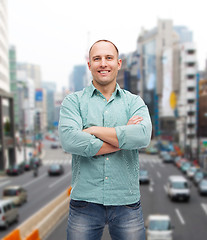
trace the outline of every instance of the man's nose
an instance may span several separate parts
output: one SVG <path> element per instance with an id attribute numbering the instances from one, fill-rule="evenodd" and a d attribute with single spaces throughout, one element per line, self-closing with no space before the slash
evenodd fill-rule
<path id="1" fill-rule="evenodd" d="M 106 60 L 107 59 L 103 58 L 101 60 L 101 66 L 104 67 L 107 65 Z"/>

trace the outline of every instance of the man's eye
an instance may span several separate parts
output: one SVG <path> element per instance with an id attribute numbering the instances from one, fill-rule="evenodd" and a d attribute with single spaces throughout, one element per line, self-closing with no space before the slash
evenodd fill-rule
<path id="1" fill-rule="evenodd" d="M 112 57 L 110 56 L 107 57 L 108 60 L 112 60 Z"/>
<path id="2" fill-rule="evenodd" d="M 99 60 L 98 56 L 97 58 L 94 58 L 94 61 L 98 61 Z"/>

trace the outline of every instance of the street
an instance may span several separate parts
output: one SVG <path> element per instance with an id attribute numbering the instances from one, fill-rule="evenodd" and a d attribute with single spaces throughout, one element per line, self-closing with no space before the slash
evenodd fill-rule
<path id="1" fill-rule="evenodd" d="M 207 234 L 206 224 L 207 222 L 207 197 L 205 196 L 201 197 L 197 192 L 197 188 L 189 181 L 191 184 L 191 198 L 189 202 L 171 202 L 166 193 L 166 180 L 169 175 L 183 175 L 172 163 L 168 164 L 164 164 L 158 156 L 154 155 L 140 154 L 140 169 L 148 169 L 151 181 L 149 185 L 141 185 L 141 199 L 144 217 L 145 221 L 149 214 L 153 214 L 157 213 L 164 214 L 168 214 L 172 219 L 172 223 L 174 227 L 174 240 L 203 240 Z M 57 223 L 57 228 L 50 234 L 46 240 L 50 240 L 59 239 L 65 240 L 66 238 L 67 217 L 66 215 L 58 225 Z M 103 235 L 102 240 L 109 240 L 111 239 L 108 233 L 107 227 L 106 227 Z"/>
<path id="2" fill-rule="evenodd" d="M 141 185 L 141 199 L 144 217 L 145 220 L 149 214 L 159 213 L 170 215 L 174 229 L 174 239 L 179 240 L 203 240 L 207 234 L 206 224 L 207 222 L 207 197 L 199 195 L 196 188 L 193 183 L 189 180 L 191 184 L 191 198 L 189 202 L 171 202 L 166 193 L 166 180 L 169 175 L 183 175 L 178 168 L 171 163 L 166 164 L 165 165 L 157 155 L 150 155 L 141 153 L 140 156 L 140 169 L 147 169 L 151 180 L 149 185 Z M 63 152 L 61 148 L 55 149 L 51 149 L 50 146 L 51 142 L 45 140 L 44 145 L 44 151 L 43 166 L 40 167 L 38 177 L 34 179 L 32 170 L 24 173 L 24 174 L 17 176 L 6 176 L 0 178 L 0 192 L 5 186 L 12 185 L 21 185 L 28 190 L 28 202 L 19 207 L 20 220 L 18 224 L 13 224 L 6 230 L 0 229 L 0 238 L 2 238 L 37 211 L 48 203 L 57 196 L 69 186 L 71 182 L 71 155 Z M 67 214 L 60 222 L 56 224 L 56 228 L 49 234 L 45 240 L 55 240 L 57 239 L 66 240 Z M 55 177 L 49 177 L 47 173 L 48 165 L 53 162 L 58 162 L 62 163 L 65 169 L 64 175 Z M 106 226 L 102 239 L 103 240 L 111 240 Z"/>
<path id="3" fill-rule="evenodd" d="M 22 174 L 18 176 L 6 176 L 0 178 L 0 194 L 2 197 L 2 191 L 5 186 L 14 185 L 20 185 L 24 187 L 27 191 L 28 195 L 28 202 L 19 207 L 19 220 L 18 224 L 13 224 L 6 230 L 0 228 L 0 239 L 1 239 L 23 222 L 56 197 L 68 188 L 70 184 L 71 178 L 71 155 L 64 153 L 61 148 L 57 149 L 50 149 L 51 142 L 47 141 L 44 141 L 44 150 L 45 152 L 43 160 L 43 165 L 39 169 L 39 173 L 37 177 L 33 177 L 33 171 L 27 171 Z M 63 163 L 62 164 L 64 167 L 65 171 L 62 176 L 57 176 L 49 177 L 47 173 L 48 168 L 49 164 L 55 162 Z"/>

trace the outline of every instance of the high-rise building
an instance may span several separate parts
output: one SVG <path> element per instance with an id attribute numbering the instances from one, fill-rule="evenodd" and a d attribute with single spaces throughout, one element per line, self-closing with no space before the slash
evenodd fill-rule
<path id="1" fill-rule="evenodd" d="M 35 90 L 36 89 L 41 88 L 41 84 L 42 80 L 41 75 L 41 69 L 39 65 L 27 63 L 22 63 L 18 62 L 17 65 L 17 69 L 20 71 L 24 71 L 26 74 L 27 78 L 33 79 L 34 83 Z"/>
<path id="2" fill-rule="evenodd" d="M 7 17 L 7 0 L 1 0 L 0 3 L 0 64 L 0 88 L 5 91 L 8 92 L 10 92 L 9 71 L 8 73 L 9 66 L 8 57 L 8 40 Z"/>
<path id="3" fill-rule="evenodd" d="M 138 39 L 137 53 L 139 54 L 140 80 L 140 94 L 149 108 L 153 123 L 153 136 L 157 137 L 161 136 L 162 139 L 176 141 L 183 145 L 183 149 L 188 148 L 196 148 L 196 122 L 196 78 L 197 68 L 196 51 L 194 43 L 192 41 L 192 32 L 185 27 L 182 26 L 174 27 L 172 20 L 158 20 L 157 27 L 149 31 L 142 30 L 142 31 Z"/>
<path id="4" fill-rule="evenodd" d="M 9 57 L 10 75 L 10 88 L 12 95 L 13 93 L 14 103 L 14 109 L 15 125 L 15 129 L 18 130 L 19 124 L 19 117 L 20 107 L 18 103 L 18 86 L 16 72 L 16 48 L 13 46 L 11 46 L 9 50 Z"/>
<path id="5" fill-rule="evenodd" d="M 10 92 L 9 66 L 9 59 L 8 54 L 9 50 L 8 47 L 8 43 L 7 12 L 7 0 L 0 0 L 0 146 L 0 170 L 3 170 L 10 165 L 15 163 L 16 159 L 16 148 L 15 150 L 16 143 L 15 138 L 14 115 L 14 107 L 12 94 Z"/>
<path id="6" fill-rule="evenodd" d="M 47 104 L 46 102 L 47 108 L 47 127 L 52 130 L 54 128 L 55 120 L 55 100 L 56 84 L 53 82 L 43 82 L 42 85 L 46 92 L 47 96 Z"/>
<path id="7" fill-rule="evenodd" d="M 196 156 L 197 150 L 197 128 L 198 124 L 197 119 L 197 101 L 198 101 L 197 97 L 198 84 L 197 86 L 198 81 L 197 76 L 198 71 L 197 60 L 197 53 L 195 45 L 193 42 L 180 43 L 180 59 L 179 57 L 180 65 L 180 81 L 179 88 L 177 94 L 177 104 L 176 109 L 178 113 L 177 120 L 176 125 L 177 123 L 177 132 L 179 137 L 179 141 L 183 146 L 185 152 L 189 153 L 189 158 L 193 158 L 192 154 Z"/>
<path id="8" fill-rule="evenodd" d="M 137 47 L 137 53 L 139 54 L 140 76 L 140 84 L 139 82 L 140 90 L 140 94 L 143 98 L 149 109 L 153 123 L 153 136 L 159 136 L 162 128 L 160 115 L 159 108 L 162 102 L 163 77 L 162 76 L 162 65 L 163 53 L 164 49 L 171 47 L 179 40 L 178 36 L 173 28 L 173 24 L 171 20 L 161 20 L 159 19 L 157 23 L 157 27 L 149 31 L 142 29 L 142 31 L 138 38 Z M 168 122 L 171 127 L 168 127 L 168 133 L 170 137 L 171 135 L 170 131 L 175 131 L 175 124 L 168 120 Z"/>
<path id="9" fill-rule="evenodd" d="M 71 92 L 76 91 L 82 90 L 86 85 L 85 84 L 89 81 L 86 81 L 87 76 L 87 72 L 86 65 L 76 65 L 75 67 L 74 65 L 73 71 L 69 79 L 69 84 L 70 88 L 69 88 Z"/>

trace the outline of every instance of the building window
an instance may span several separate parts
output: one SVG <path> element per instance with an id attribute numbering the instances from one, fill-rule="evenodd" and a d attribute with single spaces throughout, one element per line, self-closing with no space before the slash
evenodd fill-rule
<path id="1" fill-rule="evenodd" d="M 188 99 L 187 102 L 188 104 L 192 104 L 196 101 L 193 99 Z"/>
<path id="2" fill-rule="evenodd" d="M 195 50 L 187 50 L 187 53 L 190 55 L 195 54 Z"/>
<path id="3" fill-rule="evenodd" d="M 193 74 L 189 74 L 191 75 L 187 75 L 187 79 L 194 79 L 195 77 L 195 75 Z"/>
<path id="4" fill-rule="evenodd" d="M 193 87 L 188 87 L 187 90 L 190 92 L 192 92 L 196 89 Z"/>
<path id="5" fill-rule="evenodd" d="M 194 67 L 195 65 L 195 63 L 193 62 L 188 62 L 190 63 L 186 63 L 186 66 L 190 67 Z"/>

